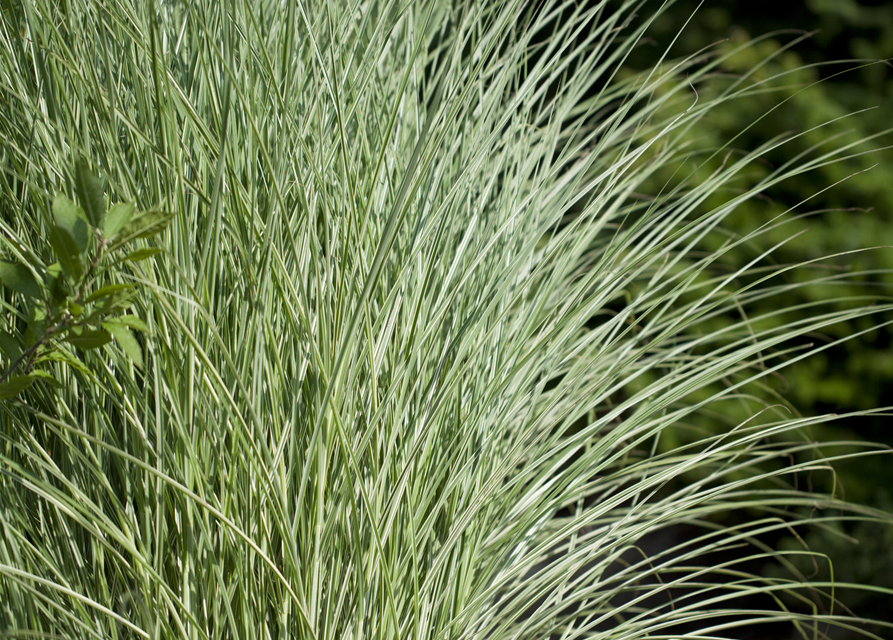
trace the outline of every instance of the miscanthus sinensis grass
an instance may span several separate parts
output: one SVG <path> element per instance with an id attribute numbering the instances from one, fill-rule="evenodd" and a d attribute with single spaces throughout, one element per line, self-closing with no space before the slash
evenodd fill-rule
<path id="1" fill-rule="evenodd" d="M 810 443 L 807 428 L 831 417 L 791 417 L 772 397 L 771 376 L 809 353 L 795 338 L 890 306 L 882 296 L 856 300 L 843 312 L 817 303 L 804 320 L 785 324 L 785 295 L 799 285 L 796 265 L 773 265 L 760 236 L 784 216 L 744 237 L 722 233 L 724 216 L 787 177 L 854 154 L 856 146 L 820 149 L 773 170 L 754 187 L 735 192 L 736 177 L 791 136 L 738 155 L 694 145 L 698 125 L 719 103 L 771 88 L 741 77 L 707 100 L 696 91 L 721 62 L 714 54 L 661 62 L 646 74 L 617 74 L 649 24 L 632 16 L 673 7 L 631 2 L 566 3 L 243 0 L 176 2 L 22 0 L 3 4 L 0 43 L 4 255 L 46 255 L 45 237 L 53 195 L 69 190 L 72 159 L 79 153 L 93 164 L 112 200 L 163 207 L 177 214 L 155 263 L 123 268 L 143 289 L 132 310 L 151 325 L 140 370 L 111 346 L 80 355 L 84 368 L 52 363 L 62 388 L 39 384 L 3 404 L 0 460 L 0 634 L 18 638 L 560 639 L 733 638 L 766 622 L 804 639 L 862 626 L 837 598 L 833 574 L 800 572 L 808 547 L 782 553 L 764 542 L 849 518 L 890 521 L 890 515 L 842 501 L 831 480 L 810 491 L 804 476 L 831 478 L 835 458 L 880 453 L 881 448 Z M 661 446 L 661 435 L 723 415 L 733 404 L 748 415 L 722 429 L 702 428 L 673 450 Z M 4 293 L 4 329 L 16 331 L 17 293 Z M 718 154 L 729 157 L 703 180 L 685 174 Z M 834 284 L 861 274 L 833 271 L 818 277 L 834 300 Z M 749 261 L 728 266 L 743 245 L 762 247 Z M 780 563 L 785 577 L 761 578 L 766 562 Z M 716 251 L 699 250 L 706 238 L 726 238 Z M 777 300 L 776 312 L 750 313 L 767 299 Z M 663 187 L 654 180 L 669 166 L 679 170 Z"/>

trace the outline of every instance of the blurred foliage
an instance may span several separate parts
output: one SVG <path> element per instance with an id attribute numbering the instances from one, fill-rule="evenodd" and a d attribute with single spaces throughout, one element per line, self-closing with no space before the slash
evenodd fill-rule
<path id="1" fill-rule="evenodd" d="M 691 171 L 695 182 L 706 177 L 731 155 L 748 151 L 784 133 L 802 134 L 765 156 L 770 165 L 754 163 L 735 187 L 746 191 L 775 168 L 799 156 L 815 157 L 845 145 L 853 145 L 847 157 L 785 181 L 739 207 L 724 225 L 732 237 L 744 235 L 781 215 L 786 222 L 763 235 L 759 247 L 736 249 L 726 262 L 729 268 L 757 258 L 762 250 L 783 242 L 765 261 L 790 264 L 858 250 L 814 265 L 830 274 L 849 269 L 867 274 L 835 285 L 797 289 L 785 305 L 803 305 L 830 298 L 852 296 L 889 297 L 893 274 L 893 170 L 889 114 L 893 108 L 893 69 L 886 59 L 893 57 L 893 4 L 850 0 L 808 0 L 804 3 L 773 3 L 771 11 L 743 2 L 706 2 L 697 12 L 698 1 L 682 1 L 653 24 L 649 36 L 630 61 L 631 70 L 647 69 L 672 44 L 670 58 L 707 50 L 722 60 L 718 73 L 698 84 L 677 108 L 683 110 L 695 100 L 710 100 L 756 67 L 746 82 L 758 89 L 718 107 L 691 136 L 695 148 L 721 151 L 710 158 L 703 154 L 682 160 L 676 175 L 666 171 L 652 186 L 654 193 Z M 687 425 L 695 431 L 739 424 L 769 403 L 781 400 L 793 411 L 805 415 L 852 412 L 890 405 L 893 398 L 893 343 L 889 317 L 879 315 L 834 326 L 824 335 L 812 335 L 799 346 L 804 349 L 863 331 L 861 336 L 814 355 L 782 371 L 773 386 L 747 390 L 762 402 L 741 401 L 725 403 L 715 425 Z M 812 550 L 826 553 L 835 565 L 835 579 L 893 587 L 893 558 L 888 535 L 869 523 L 846 530 L 815 532 L 805 542 Z M 892 503 L 893 469 L 887 456 L 876 456 L 849 464 L 841 462 L 834 473 L 808 480 L 827 484 L 827 490 L 844 491 L 848 499 L 882 508 Z M 893 445 L 893 432 L 885 415 L 838 421 L 811 431 L 816 440 L 869 440 Z M 868 598 L 855 603 L 862 613 L 889 616 L 888 605 Z M 663 445 L 670 448 L 687 439 L 684 427 Z M 810 276 L 802 267 L 783 276 L 792 281 Z M 727 238 L 715 236 L 704 248 L 716 251 Z M 803 542 L 793 538 L 777 543 L 792 548 L 803 548 Z M 723 195 L 717 194 L 705 207 L 721 206 Z M 796 311 L 779 318 L 779 322 L 798 320 Z"/>

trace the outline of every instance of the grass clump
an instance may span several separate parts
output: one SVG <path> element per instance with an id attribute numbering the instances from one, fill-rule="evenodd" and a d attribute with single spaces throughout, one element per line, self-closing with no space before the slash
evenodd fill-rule
<path id="1" fill-rule="evenodd" d="M 834 460 L 885 453 L 866 444 L 811 442 L 807 430 L 834 417 L 791 417 L 771 380 L 785 367 L 825 348 L 799 339 L 830 326 L 892 308 L 885 297 L 841 301 L 833 286 L 861 274 L 833 271 L 805 282 L 790 277 L 800 265 L 772 265 L 769 245 L 744 264 L 727 263 L 732 248 L 755 245 L 789 219 L 783 215 L 741 237 L 723 232 L 724 218 L 785 178 L 843 160 L 851 146 L 800 156 L 736 193 L 736 179 L 795 133 L 741 154 L 696 148 L 691 135 L 716 105 L 772 89 L 744 75 L 708 100 L 698 100 L 697 86 L 717 70 L 724 53 L 669 60 L 642 74 L 617 73 L 649 25 L 634 18 L 639 2 L 568 4 L 399 2 L 107 2 L 28 0 L 4 5 L 2 29 L 3 246 L 7 255 L 48 257 L 49 202 L 69 189 L 71 157 L 90 157 L 109 199 L 176 213 L 169 229 L 140 248 L 163 248 L 153 262 L 125 264 L 115 278 L 140 289 L 127 312 L 146 321 L 139 367 L 121 351 L 102 346 L 85 353 L 59 345 L 66 357 L 47 364 L 59 388 L 38 381 L 3 405 L 0 447 L 0 627 L 11 637 L 417 639 L 734 637 L 765 623 L 806 638 L 864 626 L 837 598 L 835 580 L 801 571 L 802 559 L 823 564 L 807 547 L 774 549 L 771 540 L 853 521 L 890 523 L 889 513 L 843 502 L 830 479 Z M 784 322 L 785 299 L 793 289 L 819 283 L 829 292 L 804 321 Z M 22 329 L 20 293 L 5 291 L 3 320 L 10 335 Z M 716 154 L 729 157 L 705 178 L 696 169 Z"/>

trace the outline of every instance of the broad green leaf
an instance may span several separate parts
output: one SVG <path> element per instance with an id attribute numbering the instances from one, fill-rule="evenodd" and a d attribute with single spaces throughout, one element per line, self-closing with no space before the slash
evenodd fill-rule
<path id="1" fill-rule="evenodd" d="M 56 226 L 61 229 L 67 231 L 77 248 L 79 253 L 83 253 L 88 247 L 90 235 L 89 223 L 82 209 L 63 194 L 58 194 L 54 200 L 52 207 Z"/>
<path id="2" fill-rule="evenodd" d="M 137 293 L 132 290 L 126 291 L 119 291 L 98 300 L 95 305 L 93 312 L 88 319 L 88 322 L 95 322 L 112 312 L 122 310 L 129 306 Z"/>
<path id="3" fill-rule="evenodd" d="M 115 319 L 115 321 L 124 324 L 133 330 L 137 330 L 143 332 L 150 332 L 150 330 L 143 320 L 136 316 L 132 315 L 124 315 Z"/>
<path id="4" fill-rule="evenodd" d="M 118 203 L 110 209 L 105 220 L 103 231 L 104 238 L 109 239 L 117 235 L 130 221 L 134 215 L 135 207 L 134 203 Z"/>
<path id="5" fill-rule="evenodd" d="M 128 327 L 122 323 L 114 321 L 102 322 L 103 328 L 107 330 L 114 338 L 123 351 L 134 363 L 138 368 L 142 369 L 143 365 L 142 349 Z"/>
<path id="6" fill-rule="evenodd" d="M 23 265 L 9 261 L 4 260 L 0 262 L 0 283 L 12 290 L 27 296 L 35 298 L 41 298 L 41 290 L 37 281 L 28 268 Z"/>
<path id="7" fill-rule="evenodd" d="M 82 350 L 87 350 L 99 348 L 107 344 L 111 341 L 111 336 L 106 330 L 81 330 L 76 333 L 73 330 L 65 339 L 65 341 Z"/>
<path id="8" fill-rule="evenodd" d="M 156 235 L 165 229 L 173 219 L 175 215 L 173 212 L 163 211 L 145 211 L 137 214 L 130 221 L 121 231 L 118 235 L 118 239 L 113 245 L 112 250 L 119 248 L 126 243 L 141 238 L 147 238 Z"/>
<path id="9" fill-rule="evenodd" d="M 52 297 L 53 304 L 60 304 L 66 297 L 68 292 L 66 291 L 65 282 L 63 275 L 63 268 L 59 262 L 55 262 L 46 268 L 45 279 L 45 283 Z"/>
<path id="10" fill-rule="evenodd" d="M 63 385 L 51 374 L 44 370 L 37 369 L 31 371 L 29 375 L 35 378 L 35 379 L 39 379 L 47 383 L 56 388 L 62 388 Z"/>
<path id="11" fill-rule="evenodd" d="M 11 334 L 5 331 L 0 331 L 0 350 L 6 358 L 11 363 L 15 362 L 21 355 L 21 348 L 18 340 Z"/>
<path id="12" fill-rule="evenodd" d="M 51 285 L 53 279 L 60 277 L 62 274 L 62 268 L 60 263 L 56 262 L 47 267 L 45 274 L 46 274 L 47 281 L 46 279 L 47 287 Z"/>
<path id="13" fill-rule="evenodd" d="M 102 229 L 105 215 L 105 206 L 102 188 L 99 180 L 89 167 L 83 158 L 78 158 L 76 162 L 74 180 L 75 178 L 75 190 L 80 204 L 93 228 Z"/>
<path id="14" fill-rule="evenodd" d="M 83 275 L 83 266 L 80 259 L 80 252 L 76 243 L 71 236 L 69 232 L 64 229 L 54 225 L 49 231 L 49 241 L 62 267 L 76 282 L 80 282 Z"/>
<path id="15" fill-rule="evenodd" d="M 163 250 L 159 248 L 141 248 L 130 253 L 122 260 L 133 262 L 139 261 L 150 258 Z"/>
<path id="16" fill-rule="evenodd" d="M 9 379 L 0 385 L 0 400 L 11 398 L 17 395 L 31 386 L 36 378 L 29 373 L 28 375 L 16 376 Z"/>
<path id="17" fill-rule="evenodd" d="M 35 344 L 43 338 L 46 332 L 47 328 L 46 312 L 40 307 L 34 306 L 29 309 L 29 321 L 23 337 L 24 341 L 24 346 L 27 348 Z"/>
<path id="18" fill-rule="evenodd" d="M 130 284 L 112 284 L 101 288 L 86 297 L 84 301 L 88 303 L 107 297 L 122 291 L 130 291 L 136 288 L 136 285 Z"/>
<path id="19" fill-rule="evenodd" d="M 81 316 L 84 310 L 81 305 L 69 300 L 66 307 L 73 317 L 77 317 Z"/>

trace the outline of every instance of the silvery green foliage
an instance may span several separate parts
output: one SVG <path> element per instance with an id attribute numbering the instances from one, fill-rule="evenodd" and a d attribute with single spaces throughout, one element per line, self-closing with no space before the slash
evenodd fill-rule
<path id="1" fill-rule="evenodd" d="M 632 16 L 661 6 L 624 2 L 578 4 L 255 1 L 137 2 L 26 0 L 2 14 L 4 108 L 0 114 L 7 182 L 3 235 L 34 247 L 41 231 L 38 198 L 58 186 L 70 145 L 95 159 L 112 192 L 178 213 L 161 240 L 169 255 L 132 279 L 151 293 L 132 302 L 151 331 L 142 372 L 118 367 L 107 353 L 91 359 L 88 373 L 59 367 L 60 388 L 49 394 L 37 385 L 3 407 L 0 489 L 0 622 L 10 633 L 103 638 L 524 639 L 731 637 L 760 623 L 782 623 L 798 637 L 822 637 L 829 625 L 857 629 L 862 622 L 835 601 L 838 585 L 798 569 L 809 548 L 781 552 L 765 545 L 765 538 L 849 519 L 890 520 L 889 514 L 845 503 L 836 492 L 807 491 L 806 475 L 829 477 L 834 458 L 881 453 L 878 447 L 810 443 L 806 429 L 833 418 L 793 418 L 770 397 L 772 375 L 809 354 L 791 341 L 847 318 L 872 317 L 864 299 L 843 312 L 816 307 L 808 323 L 785 324 L 781 314 L 798 265 L 767 266 L 768 246 L 749 264 L 723 264 L 731 247 L 759 244 L 764 228 L 703 253 L 702 242 L 721 236 L 724 216 L 790 175 L 840 159 L 846 147 L 782 166 L 754 187 L 711 204 L 749 164 L 784 144 L 785 137 L 730 159 L 706 180 L 653 185 L 664 169 L 698 161 L 689 135 L 717 104 L 763 89 L 742 78 L 716 99 L 698 100 L 697 88 L 718 66 L 715 56 L 668 60 L 643 75 L 619 72 L 649 24 Z M 704 427 L 734 405 L 748 414 L 719 430 Z M 779 563 L 786 578 L 765 578 L 752 567 Z M 778 300 L 778 314 L 748 313 L 767 297 Z"/>

